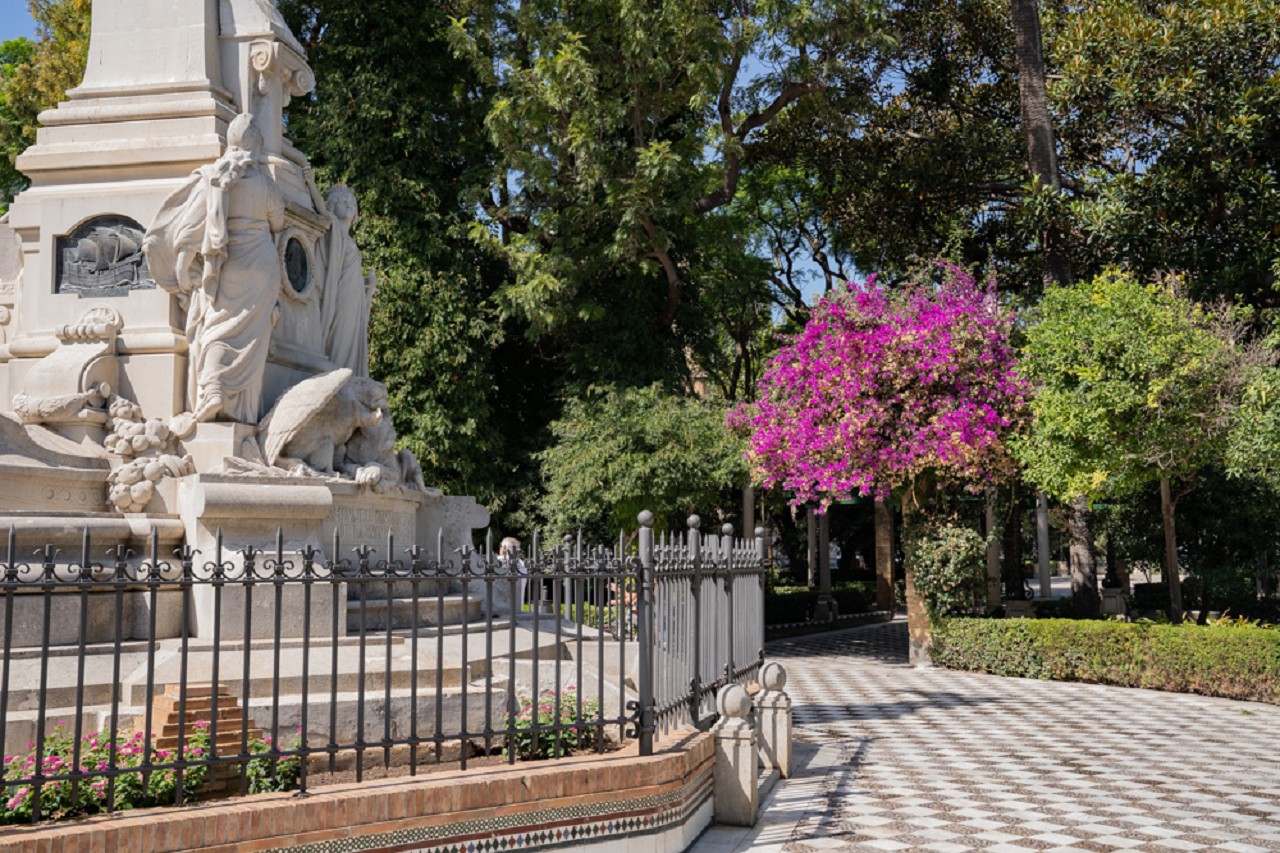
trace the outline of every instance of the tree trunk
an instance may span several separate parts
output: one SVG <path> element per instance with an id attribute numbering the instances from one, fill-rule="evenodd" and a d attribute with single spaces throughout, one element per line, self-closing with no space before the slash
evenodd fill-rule
<path id="1" fill-rule="evenodd" d="M 1095 618 L 1100 614 L 1101 600 L 1097 585 L 1097 571 L 1096 560 L 1088 516 L 1088 502 L 1082 497 L 1072 503 L 1069 518 L 1070 548 L 1069 546 L 1073 602 L 1076 615 L 1083 618 Z"/>
<path id="2" fill-rule="evenodd" d="M 808 573 L 808 586 L 815 589 L 818 582 L 817 551 L 816 520 L 814 507 L 810 505 L 806 510 Z"/>
<path id="3" fill-rule="evenodd" d="M 815 621 L 824 622 L 834 622 L 838 614 L 832 594 L 830 551 L 829 521 L 831 509 L 829 507 L 826 512 L 818 517 L 818 543 L 819 595 L 816 606 Z"/>
<path id="4" fill-rule="evenodd" d="M 1055 192 L 1062 190 L 1053 124 L 1048 107 L 1046 75 L 1037 0 L 1010 0 L 1011 19 L 1015 35 L 1015 60 L 1019 83 L 1020 113 L 1028 150 L 1029 173 Z M 1073 598 L 1077 613 L 1097 615 L 1100 610 L 1100 598 L 1096 588 L 1096 562 L 1094 558 L 1085 501 L 1082 497 L 1073 504 L 1070 523 Z M 1043 262 L 1042 277 L 1045 286 L 1069 286 L 1074 278 L 1064 236 L 1056 225 L 1048 223 L 1040 235 Z"/>
<path id="5" fill-rule="evenodd" d="M 986 603 L 989 611 L 994 611 L 1001 606 L 1001 543 L 997 528 L 996 517 L 997 490 L 989 487 L 986 492 L 984 513 L 986 534 L 988 538 L 986 550 Z"/>
<path id="6" fill-rule="evenodd" d="M 893 509 L 886 499 L 875 498 L 874 505 L 875 549 L 877 609 L 892 612 L 895 607 L 893 577 Z"/>
<path id="7" fill-rule="evenodd" d="M 1036 498 L 1037 561 L 1041 598 L 1049 600 L 1052 596 L 1052 589 L 1049 526 L 1047 496 L 1042 492 L 1038 492 Z"/>
<path id="8" fill-rule="evenodd" d="M 1005 521 L 1003 536 L 1004 569 L 1003 574 L 1006 590 L 1006 597 L 1024 600 L 1026 576 L 1023 563 L 1021 491 L 1018 482 L 1013 482 L 1010 494 L 1010 506 Z"/>
<path id="9" fill-rule="evenodd" d="M 1165 477 L 1160 480 L 1161 509 L 1163 525 L 1165 550 L 1164 559 L 1164 573 L 1170 596 L 1169 617 L 1177 623 L 1182 620 L 1183 608 L 1180 577 L 1178 566 L 1175 519 L 1174 514 L 1176 503 L 1172 495 L 1170 478 Z"/>
<path id="10" fill-rule="evenodd" d="M 1015 37 L 1015 60 L 1018 74 L 1021 118 L 1028 149 L 1028 165 L 1031 175 L 1055 192 L 1062 189 L 1053 124 L 1048 107 L 1046 77 L 1037 0 L 1011 0 L 1011 16 Z M 1041 248 L 1043 256 L 1043 278 L 1046 285 L 1069 285 L 1072 280 L 1072 271 L 1063 236 L 1058 228 L 1051 224 L 1041 233 Z"/>
<path id="11" fill-rule="evenodd" d="M 915 666 L 926 667 L 931 666 L 930 646 L 931 642 L 929 618 L 925 608 L 923 598 L 917 593 L 914 583 L 914 571 L 909 546 L 905 549 L 904 568 L 905 588 L 909 641 L 909 663 Z M 903 497 L 902 511 L 904 535 L 910 535 L 911 527 L 910 501 L 913 499 L 909 493 Z"/>

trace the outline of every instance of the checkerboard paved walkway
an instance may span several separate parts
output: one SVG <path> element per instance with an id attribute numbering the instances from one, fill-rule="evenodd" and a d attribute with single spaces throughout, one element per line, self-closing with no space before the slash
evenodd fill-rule
<path id="1" fill-rule="evenodd" d="M 768 656 L 787 667 L 800 751 L 796 776 L 775 789 L 755 830 L 713 828 L 692 849 L 697 853 L 739 851 L 928 851 L 1280 850 L 1280 707 L 1152 691 L 916 669 L 907 666 L 905 623 L 895 623 L 770 644 Z"/>

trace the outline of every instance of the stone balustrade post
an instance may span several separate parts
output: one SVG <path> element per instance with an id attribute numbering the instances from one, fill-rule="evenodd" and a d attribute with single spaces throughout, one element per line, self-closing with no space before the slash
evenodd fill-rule
<path id="1" fill-rule="evenodd" d="M 760 678 L 761 690 L 755 697 L 759 759 L 764 768 L 778 770 L 782 778 L 789 778 L 792 773 L 792 703 L 788 694 L 783 691 L 787 676 L 784 668 L 776 662 L 770 662 L 762 668 Z"/>
<path id="2" fill-rule="evenodd" d="M 721 825 L 751 826 L 755 824 L 758 806 L 758 788 L 759 780 L 756 732 L 750 721 L 752 702 L 745 688 L 737 684 L 729 684 L 718 692 L 716 702 L 720 718 L 711 731 L 716 737 L 716 759 L 714 775 L 714 820 Z"/>

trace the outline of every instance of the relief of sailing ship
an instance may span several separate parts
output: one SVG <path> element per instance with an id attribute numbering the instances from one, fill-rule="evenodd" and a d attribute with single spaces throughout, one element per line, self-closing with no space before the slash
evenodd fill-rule
<path id="1" fill-rule="evenodd" d="M 73 233 L 59 239 L 59 261 L 58 292 L 77 292 L 81 297 L 123 295 L 133 288 L 156 286 L 150 281 L 142 248 L 145 232 L 137 223 L 122 217 L 101 217 L 84 224 Z"/>

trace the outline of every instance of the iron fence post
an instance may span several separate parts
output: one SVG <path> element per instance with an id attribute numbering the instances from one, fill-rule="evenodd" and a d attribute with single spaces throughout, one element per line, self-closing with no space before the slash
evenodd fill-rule
<path id="1" fill-rule="evenodd" d="M 768 560 L 768 553 L 766 549 L 765 536 L 766 530 L 762 527 L 756 527 L 754 531 L 757 566 L 758 571 L 756 591 L 758 606 L 752 617 L 753 625 L 758 626 L 759 649 L 758 654 L 759 661 L 763 664 L 765 652 L 764 647 L 764 592 Z"/>
<path id="2" fill-rule="evenodd" d="M 688 547 L 693 571 L 691 583 L 693 618 L 692 657 L 692 676 L 690 682 L 690 712 L 691 722 L 695 727 L 699 727 L 701 720 L 702 688 L 702 588 L 703 584 L 700 533 L 701 519 L 696 515 L 692 515 L 687 519 L 688 533 Z"/>
<path id="3" fill-rule="evenodd" d="M 637 601 L 639 660 L 638 687 L 639 708 L 638 731 L 641 755 L 652 755 L 654 750 L 655 718 L 654 677 L 655 640 L 653 620 L 654 562 L 653 513 L 646 510 L 639 514 L 638 519 L 640 526 L 638 537 L 639 549 L 639 593 Z"/>
<path id="4" fill-rule="evenodd" d="M 735 622 L 735 552 L 733 538 L 733 524 L 725 523 L 722 527 L 721 552 L 724 556 L 725 574 L 725 588 L 727 607 L 727 644 L 726 648 L 727 658 L 725 665 L 725 683 L 732 683 L 736 677 L 735 644 L 737 626 Z"/>

